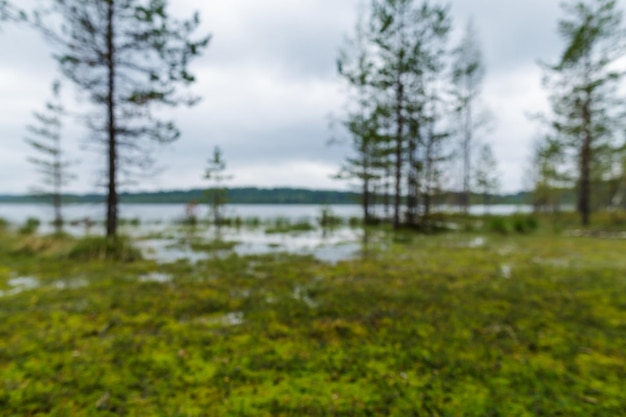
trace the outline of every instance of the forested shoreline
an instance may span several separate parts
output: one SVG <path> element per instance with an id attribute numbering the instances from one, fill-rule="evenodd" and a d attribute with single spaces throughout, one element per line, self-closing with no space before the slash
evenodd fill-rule
<path id="1" fill-rule="evenodd" d="M 361 194 L 349 191 L 323 190 L 317 190 L 301 188 L 271 188 L 241 187 L 241 188 L 228 188 L 227 198 L 229 204 L 361 204 Z M 120 202 L 131 204 L 159 204 L 176 203 L 185 204 L 190 202 L 203 203 L 207 201 L 206 189 L 192 189 L 190 190 L 174 190 L 147 192 L 120 193 Z M 489 197 L 489 204 L 525 204 L 531 202 L 531 193 L 522 191 L 517 193 L 493 195 Z M 89 193 L 87 194 L 63 194 L 63 201 L 68 204 L 85 203 L 102 203 L 106 197 L 102 194 Z M 17 195 L 6 195 L 0 195 L 0 203 L 47 203 L 49 199 L 43 196 L 23 194 Z M 454 193 L 446 193 L 438 197 L 438 202 L 453 204 L 458 200 Z M 470 199 L 473 204 L 482 204 L 484 199 L 482 195 L 472 194 Z M 564 198 L 566 205 L 569 199 Z M 569 201 L 574 201 L 573 196 Z"/>

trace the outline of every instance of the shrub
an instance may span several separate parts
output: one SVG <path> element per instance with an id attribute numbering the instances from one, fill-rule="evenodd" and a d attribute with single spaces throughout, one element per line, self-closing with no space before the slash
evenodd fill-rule
<path id="1" fill-rule="evenodd" d="M 253 228 L 259 227 L 261 225 L 261 221 L 259 217 L 248 217 L 243 220 L 243 223 L 246 227 Z"/>
<path id="2" fill-rule="evenodd" d="M 125 226 L 130 226 L 137 227 L 141 225 L 141 221 L 139 217 L 136 217 L 132 218 L 124 218 L 120 219 L 119 224 Z"/>
<path id="3" fill-rule="evenodd" d="M 41 223 L 39 219 L 31 217 L 29 217 L 25 222 L 18 230 L 19 233 L 23 235 L 31 235 L 35 233 L 39 227 Z"/>
<path id="4" fill-rule="evenodd" d="M 513 226 L 514 231 L 521 234 L 525 234 L 530 233 L 536 231 L 539 227 L 539 223 L 536 217 L 532 215 L 515 215 L 512 220 Z"/>
<path id="5" fill-rule="evenodd" d="M 320 216 L 318 219 L 319 225 L 324 228 L 329 227 L 334 227 L 340 225 L 342 221 L 341 217 L 335 215 L 330 207 L 326 206 L 322 206 L 320 210 Z"/>
<path id="6" fill-rule="evenodd" d="M 87 237 L 80 240 L 69 253 L 70 259 L 81 260 L 113 260 L 125 262 L 133 262 L 142 258 L 140 250 L 133 246 L 129 238 L 125 237 L 110 238 L 104 237 Z"/>
<path id="7" fill-rule="evenodd" d="M 509 226 L 507 221 L 504 217 L 500 216 L 495 216 L 488 219 L 487 224 L 487 230 L 490 232 L 496 233 L 504 235 L 508 234 L 510 231 Z"/>
<path id="8" fill-rule="evenodd" d="M 349 226 L 353 228 L 362 226 L 364 222 L 363 221 L 360 217 L 355 217 L 353 216 L 349 218 L 348 222 Z M 376 219 L 368 219 L 368 224 L 377 224 Z"/>

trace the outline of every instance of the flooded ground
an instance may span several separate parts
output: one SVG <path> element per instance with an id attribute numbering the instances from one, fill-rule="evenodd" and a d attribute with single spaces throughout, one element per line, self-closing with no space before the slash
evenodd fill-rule
<path id="1" fill-rule="evenodd" d="M 192 228 L 183 224 L 185 217 L 185 204 L 121 204 L 120 209 L 122 233 L 135 237 L 146 257 L 164 262 L 171 262 L 184 259 L 194 262 L 213 256 L 227 256 L 232 253 L 248 255 L 285 252 L 311 255 L 320 260 L 333 263 L 356 256 L 362 252 L 364 241 L 376 240 L 377 236 L 366 236 L 361 228 L 350 226 L 350 219 L 359 219 L 361 207 L 357 205 L 227 205 L 224 215 L 235 221 L 236 226 L 223 227 L 218 230 L 206 224 L 209 213 L 206 207 L 200 206 L 197 212 L 198 226 Z M 64 212 L 66 222 L 65 231 L 76 236 L 103 234 L 103 206 L 94 204 L 66 205 Z M 8 221 L 13 227 L 18 228 L 30 218 L 40 220 L 39 233 L 48 233 L 52 231 L 51 221 L 52 211 L 50 207 L 42 204 L 0 204 L 0 217 Z M 506 214 L 528 211 L 526 206 L 490 206 L 489 211 L 495 214 Z M 320 228 L 320 221 L 323 211 L 339 220 L 333 227 Z M 484 243 L 481 237 L 465 244 L 480 248 Z M 487 210 L 482 206 L 474 206 L 471 211 L 478 214 Z"/>
<path id="2" fill-rule="evenodd" d="M 268 227 L 262 226 L 253 228 L 245 227 L 236 228 L 228 227 L 217 228 L 208 226 L 191 228 L 187 226 L 165 225 L 152 225 L 148 228 L 140 226 L 124 228 L 125 232 L 136 238 L 146 257 L 163 262 L 171 262 L 184 259 L 194 262 L 210 256 L 227 256 L 232 253 L 240 255 L 250 255 L 285 252 L 301 254 L 309 254 L 323 261 L 336 262 L 353 257 L 361 250 L 363 235 L 362 229 L 343 226 L 330 229 L 315 229 L 307 231 L 288 231 L 281 233 L 267 233 Z"/>

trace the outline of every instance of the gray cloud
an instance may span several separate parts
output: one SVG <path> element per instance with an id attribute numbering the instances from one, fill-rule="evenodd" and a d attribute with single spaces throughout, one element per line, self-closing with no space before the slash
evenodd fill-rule
<path id="1" fill-rule="evenodd" d="M 203 166 L 214 145 L 222 146 L 237 183 L 322 186 L 345 187 L 342 183 L 331 182 L 328 177 L 347 153 L 346 147 L 326 147 L 329 136 L 328 115 L 340 111 L 343 101 L 335 68 L 335 60 L 344 37 L 352 33 L 358 0 L 266 0 L 262 2 L 239 0 L 200 2 L 193 0 L 170 1 L 175 13 L 182 16 L 199 7 L 205 31 L 213 32 L 214 37 L 206 55 L 193 65 L 199 81 L 193 90 L 205 99 L 194 109 L 178 109 L 170 113 L 179 123 L 183 134 L 179 142 L 160 152 L 159 163 L 169 167 L 162 176 L 137 188 L 201 187 Z M 561 49 L 555 26 L 560 12 L 555 1 L 529 0 L 522 2 L 491 0 L 453 0 L 451 6 L 458 34 L 469 17 L 473 17 L 480 36 L 488 69 L 483 98 L 497 118 L 496 128 L 488 135 L 499 159 L 505 190 L 515 190 L 523 185 L 523 172 L 535 127 L 525 117 L 524 112 L 545 107 L 545 96 L 540 87 L 540 72 L 535 64 L 538 59 L 553 60 Z M 29 150 L 22 140 L 31 111 L 40 107 L 48 96 L 50 82 L 57 74 L 49 46 L 35 33 L 24 28 L 5 27 L 0 34 L 0 49 L 3 53 L 0 69 L 0 118 L 2 150 L 0 157 L 0 192 L 22 192 L 36 180 L 31 168 L 25 163 Z M 68 136 L 68 147 L 75 157 L 87 161 L 78 168 L 81 178 L 73 187 L 79 191 L 92 191 L 96 176 L 94 166 L 100 166 L 99 156 L 78 151 L 85 132 L 74 128 Z"/>

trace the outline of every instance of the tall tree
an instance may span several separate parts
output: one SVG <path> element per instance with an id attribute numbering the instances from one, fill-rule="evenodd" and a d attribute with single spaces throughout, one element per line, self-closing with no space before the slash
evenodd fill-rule
<path id="1" fill-rule="evenodd" d="M 618 7 L 617 0 L 572 0 L 562 5 L 565 16 L 559 23 L 559 33 L 565 41 L 565 49 L 556 65 L 544 65 L 547 73 L 543 85 L 549 89 L 553 115 L 551 122 L 557 140 L 570 149 L 577 165 L 577 178 L 578 208 L 582 225 L 589 225 L 592 206 L 592 181 L 593 173 L 601 164 L 599 151 L 603 148 L 614 148 L 619 132 L 624 129 L 620 124 L 622 116 L 619 111 L 623 104 L 617 94 L 623 73 L 615 68 L 616 62 L 624 56 L 624 30 L 622 24 L 622 12 Z"/>
<path id="2" fill-rule="evenodd" d="M 29 158 L 30 161 L 41 175 L 41 185 L 34 189 L 36 194 L 49 198 L 54 210 L 54 224 L 56 233 L 61 233 L 63 224 L 62 207 L 62 189 L 73 177 L 68 171 L 70 163 L 65 157 L 61 139 L 62 127 L 62 119 L 64 115 L 64 110 L 60 98 L 60 84 L 56 81 L 53 86 L 53 98 L 47 103 L 44 112 L 34 112 L 34 124 L 27 125 L 28 136 L 25 141 L 37 152 L 38 156 Z"/>
<path id="3" fill-rule="evenodd" d="M 455 103 L 455 111 L 457 115 L 460 140 L 460 153 L 462 161 L 462 189 L 460 195 L 460 206 L 466 215 L 470 205 L 472 166 L 472 157 L 476 133 L 478 129 L 484 125 L 484 119 L 479 112 L 479 101 L 485 70 L 482 55 L 473 23 L 469 21 L 467 25 L 464 36 L 458 46 L 453 52 L 454 60 L 452 66 L 452 82 L 454 87 L 452 91 Z"/>
<path id="4" fill-rule="evenodd" d="M 380 167 L 383 155 L 382 140 L 379 123 L 380 114 L 372 84 L 374 67 L 369 42 L 369 35 L 362 15 L 360 15 L 356 27 L 355 37 L 348 40 L 346 46 L 341 50 L 337 63 L 338 73 L 343 79 L 347 87 L 349 98 L 345 117 L 341 124 L 348 133 L 353 155 L 347 157 L 337 177 L 341 179 L 356 179 L 360 182 L 361 203 L 363 210 L 363 221 L 367 224 L 373 221 L 372 205 L 375 199 L 375 183 L 380 177 L 377 171 Z"/>
<path id="5" fill-rule="evenodd" d="M 378 65 L 375 84 L 378 90 L 379 98 L 389 110 L 393 134 L 394 160 L 394 185 L 393 222 L 395 229 L 401 225 L 401 205 L 406 164 L 415 166 L 418 161 L 409 161 L 407 157 L 415 154 L 420 141 L 419 134 L 422 129 L 419 125 L 420 115 L 425 105 L 424 74 L 430 71 L 438 55 L 440 45 L 447 37 L 451 24 L 447 7 L 424 2 L 418 6 L 414 0 L 372 0 L 371 23 L 372 42 L 375 47 Z"/>
<path id="6" fill-rule="evenodd" d="M 198 98 L 179 91 L 196 80 L 188 68 L 190 61 L 201 53 L 208 44 L 210 36 L 191 38 L 200 23 L 197 12 L 191 19 L 182 21 L 172 18 L 169 13 L 167 0 L 52 0 L 52 15 L 44 14 L 40 22 L 45 34 L 57 47 L 57 57 L 62 73 L 87 95 L 93 105 L 93 110 L 86 115 L 87 124 L 92 133 L 92 138 L 103 146 L 106 157 L 107 208 L 106 219 L 106 237 L 116 237 L 118 224 L 118 192 L 120 177 L 133 174 L 135 168 L 144 168 L 153 162 L 147 146 L 154 143 L 169 143 L 179 138 L 179 131 L 172 121 L 163 119 L 162 114 L 154 111 L 181 104 L 193 105 Z"/>

